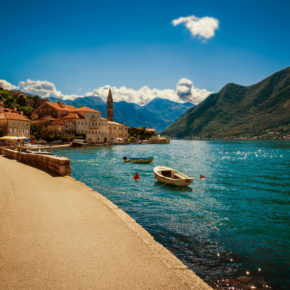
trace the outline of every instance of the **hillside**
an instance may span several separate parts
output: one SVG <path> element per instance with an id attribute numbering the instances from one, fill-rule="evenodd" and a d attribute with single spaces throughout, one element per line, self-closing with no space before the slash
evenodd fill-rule
<path id="1" fill-rule="evenodd" d="M 177 138 L 241 138 L 239 137 L 254 138 L 260 137 L 267 138 L 271 138 L 290 134 L 290 67 L 276 73 L 256 84 L 249 86 L 243 86 L 231 83 L 222 88 L 219 92 L 211 95 L 197 106 L 190 109 L 183 115 L 162 132 L 162 134 Z"/>
<path id="2" fill-rule="evenodd" d="M 190 103 L 186 103 L 182 104 L 159 98 L 156 98 L 146 105 L 144 106 L 140 106 L 134 103 L 130 103 L 123 101 L 118 102 L 114 102 L 114 119 L 118 122 L 124 123 L 131 127 L 141 127 L 154 128 L 158 131 L 164 130 L 166 127 L 182 115 L 185 111 L 194 105 Z M 77 98 L 74 100 L 63 100 L 55 98 L 50 98 L 51 102 L 56 102 L 61 101 L 67 104 L 76 106 L 77 107 L 83 106 L 87 106 L 97 110 L 101 112 L 106 119 L 106 104 L 100 97 L 94 96 L 86 96 L 88 97 Z"/>
<path id="3" fill-rule="evenodd" d="M 30 118 L 32 111 L 38 107 L 44 100 L 40 99 L 40 97 L 38 96 L 29 96 L 23 93 L 18 91 L 14 91 L 4 90 L 4 89 L 0 87 L 0 100 L 4 102 L 4 107 L 12 109 L 16 108 L 19 112 L 23 112 L 25 116 L 26 116 Z"/>
<path id="4" fill-rule="evenodd" d="M 164 129 L 184 113 L 189 108 L 194 105 L 190 103 L 186 103 L 182 104 L 163 99 L 156 98 L 145 106 L 140 106 L 134 103 L 129 103 L 124 101 L 116 102 L 114 104 L 114 120 L 126 124 L 130 127 L 141 127 L 154 128 L 159 132 Z M 19 91 L 11 91 L 0 88 L 0 100 L 3 100 L 6 108 L 17 108 L 18 111 L 23 111 L 26 116 L 30 117 L 33 110 L 37 108 L 41 103 L 47 101 L 37 96 L 31 96 Z M 74 99 L 75 100 L 64 100 L 52 97 L 48 99 L 53 102 L 63 102 L 76 107 L 85 106 L 95 109 L 101 112 L 102 116 L 106 118 L 107 113 L 106 108 L 106 103 L 100 97 L 94 96 L 87 96 Z"/>

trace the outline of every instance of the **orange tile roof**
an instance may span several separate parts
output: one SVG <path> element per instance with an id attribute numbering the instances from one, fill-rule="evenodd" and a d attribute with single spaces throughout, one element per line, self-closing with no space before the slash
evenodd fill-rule
<path id="1" fill-rule="evenodd" d="M 77 109 L 76 110 L 76 111 L 83 112 L 96 112 L 100 113 L 100 112 L 91 108 L 84 106 L 81 107 Z"/>
<path id="2" fill-rule="evenodd" d="M 64 119 L 80 119 L 81 118 L 77 113 L 71 112 L 69 114 L 61 118 Z"/>
<path id="3" fill-rule="evenodd" d="M 1 115 L 0 113 L 0 119 L 15 120 L 25 121 L 29 121 L 31 120 L 27 117 L 16 112 L 12 110 L 7 111 L 6 108 L 4 112 L 3 110 Z"/>
<path id="4" fill-rule="evenodd" d="M 61 119 L 56 119 L 49 125 L 51 126 L 55 126 L 64 125 L 65 121 Z"/>
<path id="5" fill-rule="evenodd" d="M 67 111 L 76 111 L 77 109 L 77 108 L 71 105 L 67 105 L 63 103 L 57 103 L 49 102 L 44 103 L 47 104 L 52 107 L 58 110 Z"/>
<path id="6" fill-rule="evenodd" d="M 54 118 L 50 115 L 47 115 L 39 117 L 37 120 L 34 121 L 43 120 L 55 120 L 55 118 Z"/>
<path id="7" fill-rule="evenodd" d="M 127 125 L 121 123 L 110 121 L 108 121 L 108 123 L 114 125 L 118 125 L 125 126 L 126 128 Z"/>

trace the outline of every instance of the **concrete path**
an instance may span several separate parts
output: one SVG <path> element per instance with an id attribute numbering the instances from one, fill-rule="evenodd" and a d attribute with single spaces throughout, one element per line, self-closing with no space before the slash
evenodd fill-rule
<path id="1" fill-rule="evenodd" d="M 53 177 L 47 173 L 34 168 L 0 156 L 0 289 L 152 289 L 209 289 L 211 288 L 185 266 L 167 250 L 159 244 L 139 225 L 125 213 L 101 195 L 70 177 Z"/>

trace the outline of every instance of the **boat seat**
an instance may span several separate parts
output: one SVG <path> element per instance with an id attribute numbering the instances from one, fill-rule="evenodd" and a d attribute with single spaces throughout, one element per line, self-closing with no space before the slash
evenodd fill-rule
<path id="1" fill-rule="evenodd" d="M 184 178 L 180 175 L 175 173 L 173 178 L 176 179 L 182 179 Z"/>

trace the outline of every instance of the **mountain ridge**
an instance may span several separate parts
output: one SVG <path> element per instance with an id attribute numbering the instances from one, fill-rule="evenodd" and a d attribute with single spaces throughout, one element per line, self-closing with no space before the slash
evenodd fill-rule
<path id="1" fill-rule="evenodd" d="M 114 120 L 126 124 L 130 127 L 140 127 L 155 128 L 159 132 L 164 129 L 170 124 L 183 114 L 186 110 L 194 105 L 190 103 L 179 103 L 160 98 L 155 98 L 147 104 L 143 106 L 141 106 L 135 103 L 129 103 L 125 101 L 114 102 Z M 48 98 L 53 102 L 61 102 L 78 107 L 83 106 L 87 106 L 92 108 L 101 112 L 102 115 L 105 119 L 107 115 L 106 104 L 99 96 L 88 96 L 84 97 L 80 97 L 73 100 L 65 100 L 53 97 Z"/>
<path id="2" fill-rule="evenodd" d="M 255 84 L 248 86 L 244 86 L 232 83 L 227 84 L 217 93 L 212 94 L 201 103 L 185 112 L 184 114 L 165 129 L 162 133 L 177 138 L 211 138 L 216 139 L 223 138 L 250 137 L 265 136 L 270 135 L 275 131 L 277 135 L 290 133 L 289 123 L 290 97 L 290 68 L 288 67 L 280 71 Z"/>

